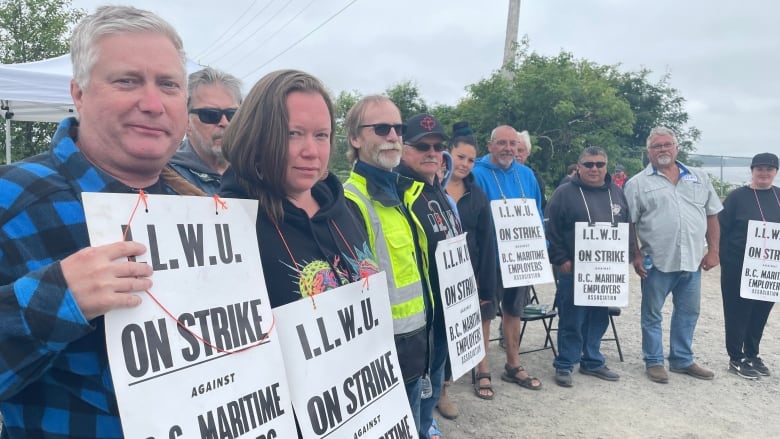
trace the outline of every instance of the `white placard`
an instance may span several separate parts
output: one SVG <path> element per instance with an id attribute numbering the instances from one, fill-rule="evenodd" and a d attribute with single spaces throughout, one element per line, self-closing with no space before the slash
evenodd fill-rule
<path id="1" fill-rule="evenodd" d="M 135 260 L 150 264 L 154 270 L 151 293 L 160 305 L 147 294 L 140 294 L 144 302 L 136 308 L 110 311 L 105 317 L 107 351 L 124 433 L 128 438 L 209 437 L 295 437 L 296 431 L 282 356 L 264 281 L 255 231 L 257 201 L 224 199 L 226 209 L 216 207 L 214 198 L 155 195 L 147 195 L 146 207 L 142 204 L 129 219 L 140 196 L 129 194 L 83 193 L 83 200 L 91 244 L 95 246 L 123 240 L 123 229 L 129 224 L 128 239 L 142 243 L 149 249 Z"/>
<path id="2" fill-rule="evenodd" d="M 383 271 L 366 279 L 316 295 L 313 302 L 309 297 L 274 309 L 283 350 L 292 399 L 302 433 L 304 438 L 333 438 L 418 437 L 407 396 L 395 348 L 386 276 Z"/>
<path id="3" fill-rule="evenodd" d="M 479 295 L 467 245 L 466 232 L 458 236 L 438 242 L 435 254 L 439 279 L 441 301 L 443 305 L 445 328 L 453 380 L 468 372 L 484 358 L 485 353 Z"/>
<path id="4" fill-rule="evenodd" d="M 748 224 L 746 243 L 741 280 L 740 296 L 749 299 L 776 302 L 780 301 L 780 223 L 766 222 L 751 220 Z"/>
<path id="5" fill-rule="evenodd" d="M 507 288 L 532 285 L 553 282 L 554 280 L 549 260 L 545 235 L 540 216 L 534 199 L 508 199 L 491 201 L 491 208 L 495 227 L 503 287 Z"/>
<path id="6" fill-rule="evenodd" d="M 609 223 L 597 223 L 593 225 L 583 222 L 576 222 L 575 227 L 574 296 L 574 304 L 578 306 L 618 306 L 623 307 L 628 305 L 629 291 L 629 227 L 627 223 L 619 223 L 615 226 Z"/>

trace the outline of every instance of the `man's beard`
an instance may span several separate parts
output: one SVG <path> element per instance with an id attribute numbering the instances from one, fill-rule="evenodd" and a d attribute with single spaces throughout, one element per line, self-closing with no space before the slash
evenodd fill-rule
<path id="1" fill-rule="evenodd" d="M 377 146 L 373 153 L 375 162 L 381 169 L 391 170 L 399 165 L 401 157 L 401 145 L 398 143 L 391 143 L 387 142 Z M 391 149 L 398 152 L 393 156 L 382 152 Z"/>
<path id="2" fill-rule="evenodd" d="M 671 155 L 659 155 L 657 159 L 659 165 L 666 166 L 670 165 L 674 160 Z"/>

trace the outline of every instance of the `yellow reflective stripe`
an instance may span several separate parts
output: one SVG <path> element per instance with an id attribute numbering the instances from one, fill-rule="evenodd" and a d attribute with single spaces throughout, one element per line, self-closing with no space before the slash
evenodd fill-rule
<path id="1" fill-rule="evenodd" d="M 392 305 L 391 307 L 393 319 L 403 319 L 425 311 L 424 310 L 425 306 L 423 297 L 420 295 L 402 303 Z"/>

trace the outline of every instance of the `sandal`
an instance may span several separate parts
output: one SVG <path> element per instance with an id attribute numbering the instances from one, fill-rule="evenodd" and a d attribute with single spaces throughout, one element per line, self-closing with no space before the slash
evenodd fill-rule
<path id="1" fill-rule="evenodd" d="M 438 430 L 438 426 L 434 418 L 430 427 L 428 433 L 429 439 L 441 439 L 442 435 L 441 431 Z"/>
<path id="2" fill-rule="evenodd" d="M 505 370 L 500 377 L 503 381 L 516 383 L 517 384 L 524 388 L 532 390 L 539 390 L 543 387 L 541 381 L 537 378 L 527 374 L 526 378 L 522 379 L 516 376 L 518 373 L 526 371 L 523 366 L 512 368 L 507 364 L 505 364 Z M 534 380 L 539 384 L 534 386 Z"/>
<path id="3" fill-rule="evenodd" d="M 477 397 L 487 400 L 492 400 L 494 397 L 494 391 L 492 387 L 492 378 L 490 372 L 484 373 L 477 373 L 476 368 L 472 370 L 472 383 L 474 386 L 474 391 Z M 480 384 L 481 379 L 486 379 L 490 382 L 486 385 Z M 491 393 L 487 395 L 480 392 L 486 390 Z"/>

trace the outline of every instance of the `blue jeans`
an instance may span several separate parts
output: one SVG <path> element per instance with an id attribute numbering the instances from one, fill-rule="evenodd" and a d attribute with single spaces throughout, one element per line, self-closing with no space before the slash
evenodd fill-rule
<path id="1" fill-rule="evenodd" d="M 664 356 L 662 322 L 663 321 L 662 310 L 667 295 L 671 292 L 673 297 L 673 307 L 670 330 L 669 366 L 675 368 L 685 368 L 694 363 L 692 348 L 693 335 L 700 312 L 700 299 L 701 271 L 691 272 L 681 271 L 668 273 L 659 271 L 653 267 L 648 272 L 647 278 L 642 281 L 641 325 L 642 329 L 642 343 L 643 357 L 647 367 L 664 364 Z"/>
<path id="2" fill-rule="evenodd" d="M 433 413 L 435 408 L 438 403 L 443 385 L 446 360 L 448 355 L 448 348 L 444 323 L 440 322 L 439 324 L 434 324 L 433 357 L 430 376 L 432 387 L 432 397 L 421 401 L 420 408 L 420 426 L 419 433 L 420 439 L 429 439 L 428 431 L 433 421 Z"/>
<path id="3" fill-rule="evenodd" d="M 407 396 L 413 416 L 415 426 L 419 431 L 420 422 L 421 382 L 421 378 L 417 378 L 409 383 L 406 383 L 405 385 Z"/>
<path id="4" fill-rule="evenodd" d="M 553 363 L 555 369 L 572 371 L 575 365 L 580 363 L 581 367 L 587 370 L 596 370 L 605 366 L 605 360 L 600 351 L 601 340 L 609 324 L 608 307 L 574 306 L 574 288 L 573 273 L 559 273 L 556 296 L 559 320 L 557 337 L 558 343 L 558 354 Z"/>

